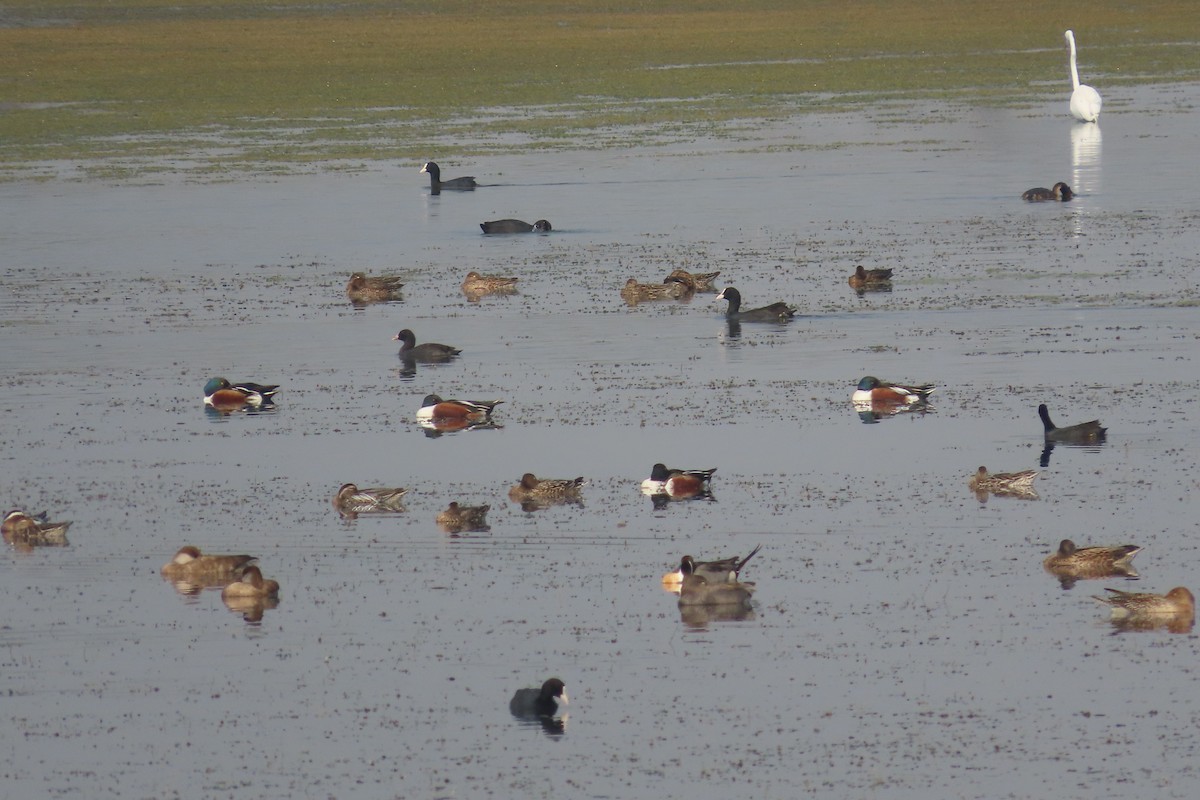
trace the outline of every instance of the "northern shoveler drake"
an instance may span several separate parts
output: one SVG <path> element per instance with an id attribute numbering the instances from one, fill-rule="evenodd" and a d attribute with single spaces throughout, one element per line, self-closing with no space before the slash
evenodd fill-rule
<path id="1" fill-rule="evenodd" d="M 545 681 L 540 688 L 525 688 L 517 690 L 510 701 L 510 712 L 513 716 L 523 718 L 551 717 L 559 713 L 561 706 L 569 705 L 569 698 L 563 681 L 557 678 L 552 678 Z"/>
<path id="2" fill-rule="evenodd" d="M 407 492 L 408 488 L 360 488 L 351 482 L 341 486 L 332 500 L 334 506 L 344 514 L 357 514 L 377 512 L 394 512 L 404 510 L 402 499 Z"/>
<path id="3" fill-rule="evenodd" d="M 273 397 L 279 389 L 279 385 L 266 385 L 249 382 L 232 384 L 224 378 L 216 377 L 209 380 L 204 387 L 204 403 L 218 409 L 235 409 L 247 407 L 256 408 L 273 403 Z"/>
<path id="4" fill-rule="evenodd" d="M 629 278 L 620 291 L 620 296 L 628 305 L 633 306 L 641 302 L 657 301 L 662 300 L 679 299 L 688 295 L 688 291 L 683 284 L 674 282 L 654 284 L 650 283 L 640 283 L 634 278 Z"/>
<path id="5" fill-rule="evenodd" d="M 892 268 L 867 270 L 862 265 L 858 265 L 855 271 L 848 279 L 848 284 L 854 289 L 863 289 L 890 283 L 893 273 Z"/>
<path id="6" fill-rule="evenodd" d="M 478 184 L 473 176 L 466 176 L 442 181 L 440 177 L 441 173 L 439 167 L 435 162 L 429 161 L 424 164 L 420 171 L 423 174 L 428 174 L 430 178 L 431 194 L 437 194 L 442 190 L 471 191 L 475 189 Z"/>
<path id="7" fill-rule="evenodd" d="M 851 400 L 855 405 L 880 404 L 912 404 L 925 402 L 932 393 L 936 390 L 936 386 L 931 384 L 915 385 L 895 384 L 883 381 L 873 376 L 865 376 L 859 382 Z"/>
<path id="8" fill-rule="evenodd" d="M 728 300 L 728 307 L 726 313 L 727 319 L 736 320 L 740 322 L 785 322 L 793 318 L 798 309 L 781 301 L 763 307 L 742 311 L 741 306 L 742 299 L 739 290 L 728 286 L 721 293 L 716 296 L 715 300 Z"/>
<path id="9" fill-rule="evenodd" d="M 551 222 L 541 218 L 532 224 L 516 219 L 504 219 L 479 223 L 484 234 L 502 234 L 535 232 L 544 233 L 552 231 Z"/>
<path id="10" fill-rule="evenodd" d="M 216 579 L 234 579 L 240 576 L 242 570 L 258 559 L 249 555 L 205 555 L 195 546 L 188 545 L 181 548 L 172 559 L 161 568 L 161 574 L 166 578 L 173 580 L 187 580 L 191 582 L 205 582 Z"/>
<path id="11" fill-rule="evenodd" d="M 675 498 L 694 497 L 703 494 L 709 490 L 709 482 L 716 469 L 679 469 L 669 468 L 660 462 L 653 466 L 650 476 L 641 483 L 641 489 L 644 494 L 650 495 L 665 494 Z"/>
<path id="12" fill-rule="evenodd" d="M 1043 560 L 1044 569 L 1061 580 L 1066 588 L 1070 588 L 1076 580 L 1123 576 L 1129 578 L 1140 577 L 1130 562 L 1143 549 L 1137 545 L 1077 547 L 1071 539 L 1063 539 L 1058 550 Z"/>
<path id="13" fill-rule="evenodd" d="M 353 303 L 362 303 L 379 302 L 400 299 L 402 286 L 401 278 L 393 276 L 379 276 L 369 277 L 360 272 L 356 272 L 351 275 L 346 287 L 346 294 Z"/>
<path id="14" fill-rule="evenodd" d="M 493 293 L 501 293 L 515 291 L 518 278 L 492 275 L 482 275 L 476 271 L 470 271 L 466 276 L 461 286 L 463 292 L 469 295 L 481 295 Z"/>
<path id="15" fill-rule="evenodd" d="M 463 350 L 444 344 L 427 342 L 417 345 L 414 333 L 408 329 L 403 329 L 393 337 L 393 341 L 401 341 L 402 345 L 399 351 L 399 356 L 403 359 L 416 362 L 435 363 L 448 361 L 459 355 Z"/>
<path id="16" fill-rule="evenodd" d="M 1068 201 L 1072 199 L 1074 194 L 1069 186 L 1063 182 L 1057 182 L 1050 190 L 1042 187 L 1032 188 L 1026 191 L 1021 195 L 1022 199 L 1028 202 L 1061 201 Z"/>
<path id="17" fill-rule="evenodd" d="M 1175 587 L 1163 595 L 1147 593 L 1132 593 L 1106 587 L 1105 591 L 1111 593 L 1111 596 L 1093 596 L 1096 600 L 1110 607 L 1113 620 L 1135 617 L 1160 616 L 1173 616 L 1193 619 L 1195 612 L 1195 602 L 1193 594 L 1186 587 Z"/>
<path id="18" fill-rule="evenodd" d="M 1038 413 L 1043 423 L 1045 441 L 1081 444 L 1105 442 L 1107 429 L 1101 426 L 1099 420 L 1094 420 L 1066 427 L 1058 427 L 1053 424 L 1050 418 L 1046 404 L 1039 404 Z"/>
<path id="19" fill-rule="evenodd" d="M 452 399 L 445 400 L 435 393 L 426 396 L 416 414 L 417 420 L 456 420 L 468 422 L 481 422 L 490 418 L 496 406 L 505 401 L 500 400 L 490 401 L 471 401 Z"/>
<path id="20" fill-rule="evenodd" d="M 47 521 L 45 514 L 33 515 L 15 509 L 8 512 L 0 526 L 0 531 L 6 543 L 20 549 L 45 546 L 69 546 L 65 533 L 73 523 L 69 521 L 51 523 Z"/>
<path id="21" fill-rule="evenodd" d="M 446 509 L 438 513 L 436 517 L 436 524 L 448 533 L 458 533 L 464 531 L 486 531 L 491 529 L 486 520 L 486 514 L 490 509 L 490 505 L 470 506 L 462 506 L 456 501 L 450 503 Z"/>
<path id="22" fill-rule="evenodd" d="M 585 478 L 579 477 L 572 479 L 540 479 L 531 473 L 525 473 L 517 484 L 511 487 L 509 491 L 510 499 L 523 505 L 528 502 L 552 504 L 566 502 L 575 502 L 579 500 L 581 487 L 586 483 Z"/>
<path id="23" fill-rule="evenodd" d="M 245 568 L 240 579 L 225 586 L 222 592 L 222 598 L 261 598 L 277 596 L 280 586 L 275 580 L 265 580 L 257 566 L 252 565 Z"/>
<path id="24" fill-rule="evenodd" d="M 720 275 L 720 271 L 704 273 L 691 273 L 682 269 L 675 269 L 664 279 L 664 283 L 672 282 L 681 283 L 689 292 L 702 291 L 715 291 L 714 281 Z"/>
<path id="25" fill-rule="evenodd" d="M 1012 473 L 989 473 L 985 466 L 980 466 L 977 471 L 970 478 L 968 483 L 971 490 L 978 494 L 985 494 L 990 493 L 1003 496 L 1015 496 L 1033 500 L 1038 497 L 1032 485 L 1034 480 L 1040 473 L 1035 470 L 1028 470 Z"/>
<path id="26" fill-rule="evenodd" d="M 710 581 L 700 575 L 690 574 L 684 576 L 678 602 L 680 606 L 738 605 L 748 607 L 756 587 L 754 583 L 743 583 L 736 580 L 726 581 Z"/>

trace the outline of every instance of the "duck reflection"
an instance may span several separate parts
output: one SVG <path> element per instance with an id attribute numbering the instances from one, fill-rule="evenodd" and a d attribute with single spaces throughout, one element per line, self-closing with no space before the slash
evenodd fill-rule
<path id="1" fill-rule="evenodd" d="M 204 405 L 204 412 L 210 422 L 226 422 L 227 418 L 236 415 L 254 416 L 259 415 L 268 415 L 276 413 L 277 407 L 273 402 L 265 401 L 261 405 L 255 406 L 247 404 L 236 406 L 224 406 Z"/>
<path id="2" fill-rule="evenodd" d="M 699 605 L 684 605 L 680 604 L 679 609 L 681 622 L 689 628 L 695 630 L 705 630 L 712 622 L 747 621 L 757 619 L 754 609 L 749 606 L 732 604 L 707 606 Z"/>
<path id="3" fill-rule="evenodd" d="M 926 401 L 909 404 L 901 402 L 877 401 L 852 401 L 852 405 L 862 424 L 877 424 L 883 420 L 903 414 L 921 416 L 934 412 L 934 408 Z"/>
<path id="4" fill-rule="evenodd" d="M 693 495 L 682 497 L 674 497 L 665 493 L 661 493 L 649 495 L 652 505 L 653 510 L 663 510 L 675 503 L 684 503 L 697 500 L 704 501 L 716 502 L 716 499 L 710 490 L 706 489 Z"/>
<path id="5" fill-rule="evenodd" d="M 241 615 L 244 621 L 254 624 L 261 622 L 266 610 L 277 608 L 279 601 L 277 596 L 256 597 L 241 597 L 223 596 L 222 600 L 230 612 Z"/>
<path id="6" fill-rule="evenodd" d="M 1070 448 L 1080 449 L 1090 452 L 1099 452 L 1105 442 L 1102 440 L 1098 442 L 1067 442 L 1046 440 L 1039 458 L 1039 466 L 1042 468 L 1048 468 L 1051 461 L 1051 455 L 1057 446 L 1062 446 Z"/>
<path id="7" fill-rule="evenodd" d="M 418 419 L 417 422 L 423 430 L 427 438 L 437 438 L 447 433 L 454 433 L 464 431 L 503 429 L 502 425 L 489 418 L 479 421 L 473 421 L 463 418 L 436 418 L 434 419 Z"/>

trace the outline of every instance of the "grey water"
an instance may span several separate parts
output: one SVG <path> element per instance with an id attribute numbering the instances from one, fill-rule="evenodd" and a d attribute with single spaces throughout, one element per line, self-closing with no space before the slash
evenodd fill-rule
<path id="1" fill-rule="evenodd" d="M 176 177 L 116 184 L 62 180 L 0 184 L 0 421 L 7 505 L 74 521 L 69 546 L 0 555 L 4 795 L 76 797 L 598 797 L 1094 797 L 1131 781 L 1144 796 L 1194 798 L 1200 714 L 1195 633 L 1117 631 L 1091 596 L 1107 587 L 1156 592 L 1196 584 L 1200 207 L 1192 165 L 1200 140 L 1194 85 L 1107 90 L 1100 125 L 1075 124 L 1062 101 L 1022 110 L 931 103 L 731 125 L 707 139 L 625 149 L 540 151 L 462 161 L 433 154 L 447 177 L 473 173 L 484 187 L 432 196 L 417 163 L 207 184 Z M 158 570 L 185 543 L 213 552 L 251 553 L 282 587 L 278 606 L 251 615 L 226 608 L 216 590 L 181 596 Z M 701 558 L 743 554 L 763 544 L 742 575 L 757 584 L 755 612 L 741 619 L 682 614 L 659 580 L 686 552 Z M 617 293 L 628 277 L 657 283 L 673 269 L 716 271 L 753 306 L 784 299 L 800 308 L 791 324 L 728 326 L 713 295 L 628 307 Z M 1140 544 L 1139 580 L 1083 581 L 1066 591 L 1040 564 L 1064 537 L 1082 544 Z M 849 397 L 861 376 L 939 385 L 928 408 L 864 424 Z M 424 395 L 501 400 L 493 428 L 431 435 L 413 417 Z M 716 469 L 712 500 L 655 505 L 637 489 L 653 463 Z M 201 388 L 211 376 L 283 384 L 271 413 L 205 414 Z M 588 478 L 581 503 L 525 512 L 506 495 L 521 474 Z M 342 519 L 329 501 L 341 483 L 409 487 L 403 513 Z M 561 726 L 513 719 L 507 699 L 553 675 L 566 681 L 571 701 Z M 1037 500 L 974 497 L 966 480 L 981 463 L 998 472 L 1040 467 Z M 1098 418 L 1110 429 L 1104 445 L 1043 450 L 1038 403 L 1061 425 Z M 352 271 L 405 275 L 403 300 L 355 309 L 342 288 Z M 464 349 L 450 364 L 405 366 L 391 337 L 401 328 Z M 490 505 L 490 531 L 447 535 L 433 521 L 450 501 Z M 467 271 L 518 276 L 518 293 L 469 301 L 458 288 Z M 845 281 L 856 265 L 895 268 L 892 291 L 856 295 Z M 481 236 L 478 222 L 509 217 L 553 222 L 549 235 Z M 1022 191 L 1064 180 L 1079 194 L 1071 203 L 1023 204 Z"/>

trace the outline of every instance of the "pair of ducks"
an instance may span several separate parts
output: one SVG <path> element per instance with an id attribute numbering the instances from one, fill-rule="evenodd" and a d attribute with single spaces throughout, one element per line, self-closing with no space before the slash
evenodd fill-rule
<path id="1" fill-rule="evenodd" d="M 1106 587 L 1107 596 L 1092 596 L 1096 601 L 1108 606 L 1113 622 L 1141 627 L 1157 627 L 1161 624 L 1172 629 L 1189 630 L 1194 622 L 1195 602 L 1193 594 L 1185 587 L 1176 587 L 1162 595 L 1150 593 L 1134 593 Z M 1138 574 L 1130 562 L 1143 549 L 1136 545 L 1077 547 L 1070 539 L 1063 539 L 1057 552 L 1046 557 L 1043 562 L 1045 570 L 1059 578 L 1065 588 L 1070 588 L 1078 580 L 1121 576 L 1136 579 Z"/>
<path id="2" fill-rule="evenodd" d="M 247 555 L 203 555 L 198 547 L 188 545 L 181 548 L 170 562 L 162 567 L 161 574 L 169 580 L 198 587 L 222 586 L 222 600 L 265 600 L 277 597 L 280 586 L 276 581 L 264 579 L 259 567 L 254 564 L 258 557 Z"/>
<path id="3" fill-rule="evenodd" d="M 397 276 L 368 276 L 361 272 L 354 272 L 346 284 L 346 293 L 351 302 L 358 305 L 399 300 L 403 299 L 401 278 Z M 501 294 L 515 292 L 518 278 L 509 276 L 483 275 L 473 269 L 466 276 L 461 285 L 461 289 L 469 299 L 476 299 L 489 294 Z"/>

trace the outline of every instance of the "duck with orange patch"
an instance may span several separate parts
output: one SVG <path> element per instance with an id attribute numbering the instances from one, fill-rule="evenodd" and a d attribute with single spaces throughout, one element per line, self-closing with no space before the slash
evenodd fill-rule
<path id="1" fill-rule="evenodd" d="M 865 376 L 860 381 L 851 399 L 855 405 L 890 404 L 912 404 L 925 402 L 936 389 L 934 384 L 899 384 L 883 381 L 873 376 Z"/>
<path id="2" fill-rule="evenodd" d="M 273 398 L 279 389 L 279 385 L 268 385 L 249 382 L 231 383 L 223 377 L 216 377 L 209 380 L 204 387 L 204 404 L 220 410 L 235 410 L 243 408 L 259 408 L 273 404 Z"/>
<path id="3" fill-rule="evenodd" d="M 490 401 L 473 401 L 454 399 L 444 399 L 435 393 L 425 397 L 415 416 L 418 421 L 435 421 L 439 420 L 450 421 L 481 422 L 490 419 L 496 406 L 505 401 L 500 400 Z"/>
<path id="4" fill-rule="evenodd" d="M 664 463 L 656 463 L 653 467 L 649 478 L 642 481 L 641 488 L 643 493 L 649 495 L 665 495 L 675 498 L 685 498 L 696 497 L 709 492 L 711 478 L 717 469 L 682 469 L 668 468 Z"/>

